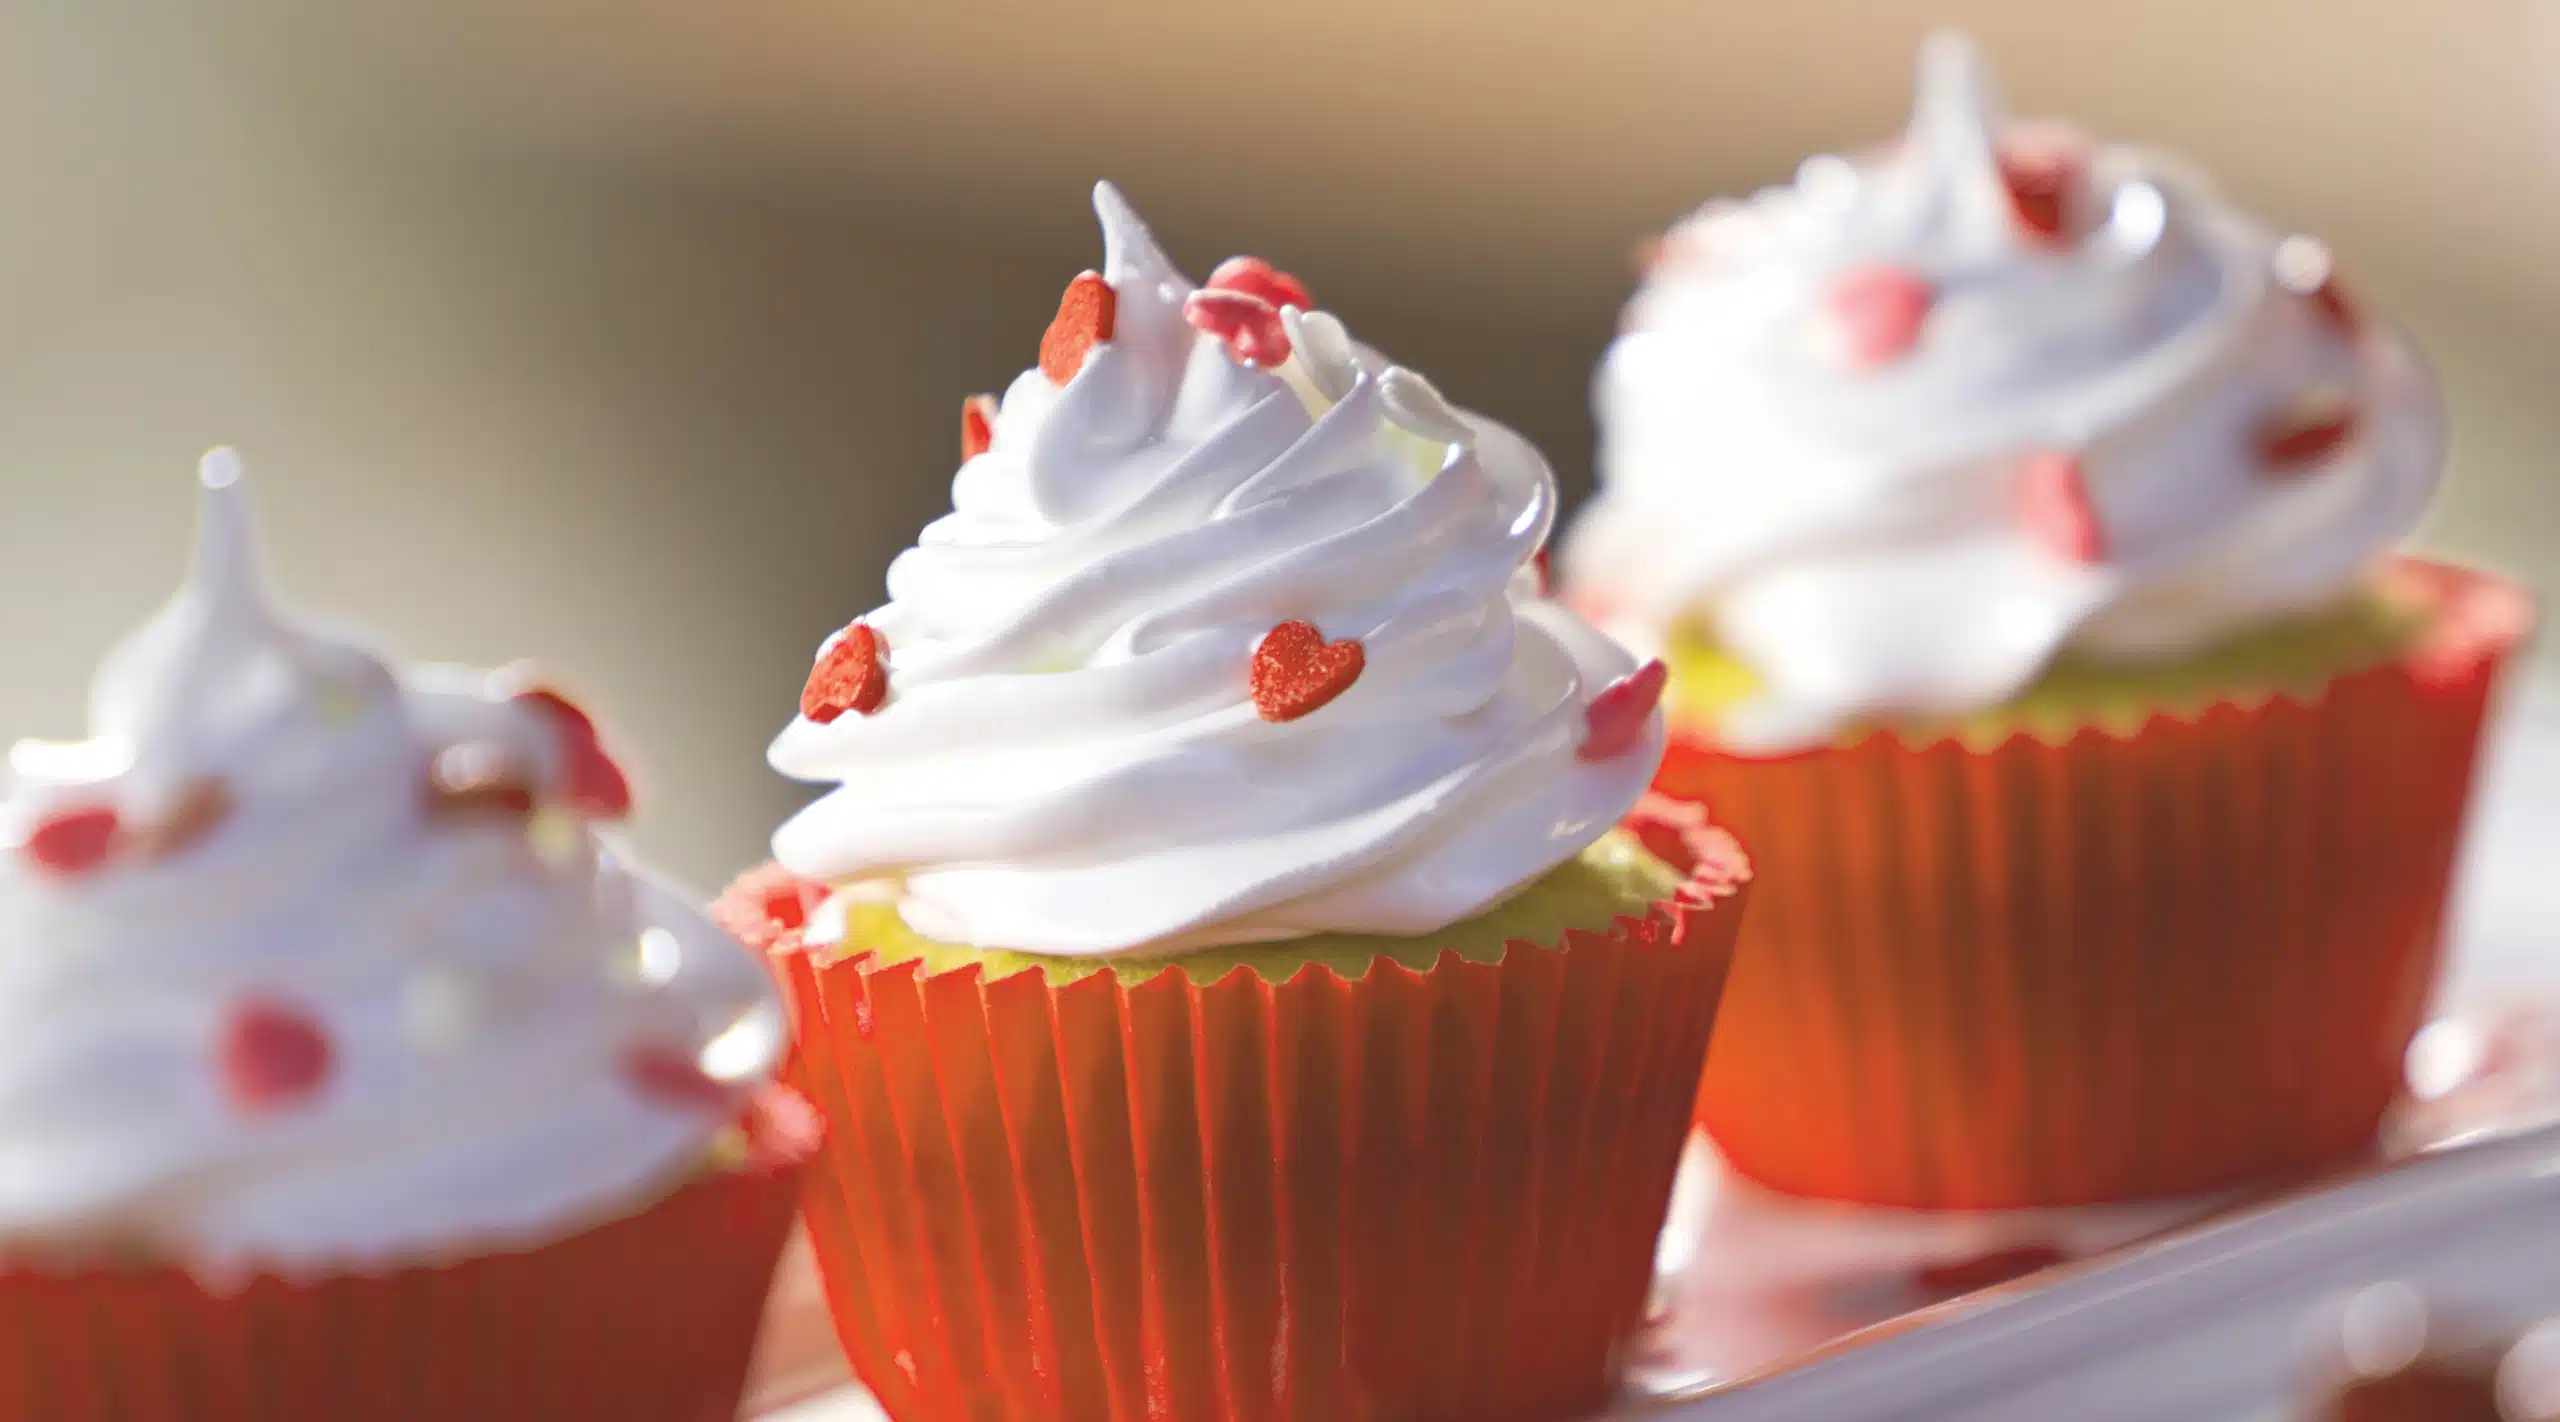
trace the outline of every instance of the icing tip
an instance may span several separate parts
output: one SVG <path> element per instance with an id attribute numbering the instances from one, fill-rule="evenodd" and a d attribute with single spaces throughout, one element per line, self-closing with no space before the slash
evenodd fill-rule
<path id="1" fill-rule="evenodd" d="M 231 489 L 242 480 L 246 472 L 245 463 L 233 447 L 221 446 L 210 450 L 199 460 L 198 473 L 201 486 L 208 491 L 221 491 Z"/>
<path id="2" fill-rule="evenodd" d="M 1964 32 L 1950 29 L 1931 32 L 1922 43 L 1918 59 L 1916 91 L 1911 127 L 1916 135 L 1943 130 L 1977 139 L 1986 150 L 2000 115 L 2000 100 L 1978 45 Z"/>
<path id="3" fill-rule="evenodd" d="M 1169 268 L 1170 264 L 1157 246 L 1149 227 L 1123 193 L 1108 180 L 1097 181 L 1093 191 L 1093 205 L 1103 235 L 1105 252 L 1104 275 L 1116 285 L 1129 276 Z"/>
<path id="4" fill-rule="evenodd" d="M 198 475 L 203 497 L 194 551 L 192 581 L 201 588 L 241 595 L 252 604 L 264 600 L 257 533 L 250 501 L 245 462 L 228 446 L 209 451 L 199 462 Z"/>

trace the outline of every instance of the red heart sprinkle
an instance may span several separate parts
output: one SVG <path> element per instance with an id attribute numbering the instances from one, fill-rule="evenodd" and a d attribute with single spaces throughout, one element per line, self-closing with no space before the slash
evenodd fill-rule
<path id="1" fill-rule="evenodd" d="M 661 1104 L 713 1112 L 729 1110 L 737 1098 L 734 1089 L 703 1072 L 695 1055 L 661 1044 L 639 1044 L 626 1048 L 619 1063 L 623 1077 L 642 1097 Z"/>
<path id="2" fill-rule="evenodd" d="M 57 811 L 43 818 L 27 835 L 21 849 L 30 864 L 48 873 L 66 877 L 88 874 L 106 864 L 117 848 L 121 821 L 116 810 L 108 806 L 86 806 Z"/>
<path id="3" fill-rule="evenodd" d="M 964 462 L 986 452 L 991 447 L 993 436 L 992 426 L 998 410 L 997 402 L 992 395 L 981 394 L 971 396 L 964 400 L 961 423 L 961 447 Z"/>
<path id="4" fill-rule="evenodd" d="M 1549 549 L 1542 547 L 1533 555 L 1532 564 L 1536 574 L 1538 593 L 1542 596 L 1551 596 L 1554 590 L 1554 586 Z"/>
<path id="5" fill-rule="evenodd" d="M 574 813 L 602 819 L 620 818 L 631 812 L 632 796 L 627 775 L 603 748 L 592 717 L 565 696 L 545 687 L 519 692 L 513 699 L 549 719 L 559 740 L 562 764 L 554 792 L 563 806 Z"/>
<path id="6" fill-rule="evenodd" d="M 1628 675 L 1615 680 L 1595 695 L 1585 709 L 1586 734 L 1575 756 L 1584 763 L 1609 760 L 1630 750 L 1639 742 L 1667 682 L 1667 668 L 1661 660 L 1652 658 Z"/>
<path id="7" fill-rule="evenodd" d="M 1956 1295 L 1992 1287 L 2068 1261 L 2070 1255 L 2052 1244 L 2026 1244 L 1989 1252 L 1974 1257 L 1919 1266 L 1912 1271 L 1911 1280 L 1920 1289 L 1933 1294 Z"/>
<path id="8" fill-rule="evenodd" d="M 829 724 L 848 710 L 868 716 L 882 706 L 888 691 L 888 673 L 881 660 L 886 644 L 873 629 L 859 622 L 849 625 L 817 663 L 804 686 L 800 704 L 802 714 L 816 723 Z"/>
<path id="9" fill-rule="evenodd" d="M 1904 269 L 1885 266 L 1852 269 L 1834 280 L 1827 302 L 1829 317 L 1840 337 L 1848 360 L 1858 368 L 1886 364 L 1906 354 L 1915 345 L 1935 298 L 1934 290 L 1926 281 Z"/>
<path id="10" fill-rule="evenodd" d="M 2000 173 L 2010 199 L 2013 215 L 2021 229 L 2041 242 L 2062 239 L 2070 224 L 2072 199 L 2082 188 L 2086 173 L 2086 155 L 2077 145 L 2056 144 L 2004 149 L 1999 158 Z"/>
<path id="11" fill-rule="evenodd" d="M 1278 623 L 1257 645 L 1250 664 L 1251 697 L 1263 720 L 1282 723 L 1308 715 L 1337 697 L 1358 679 L 1365 665 L 1365 651 L 1356 638 L 1327 642 L 1314 625 L 1301 619 Z"/>
<path id="12" fill-rule="evenodd" d="M 1260 297 L 1236 290 L 1204 289 L 1193 292 L 1185 302 L 1184 317 L 1194 328 L 1223 341 L 1234 359 L 1243 364 L 1267 370 L 1288 360 L 1291 347 L 1277 308 Z"/>
<path id="13" fill-rule="evenodd" d="M 555 791 L 563 807 L 576 814 L 601 819 L 615 819 L 628 815 L 632 807 L 632 795 L 628 777 L 593 736 L 566 738 L 563 769 Z"/>
<path id="14" fill-rule="evenodd" d="M 2258 432 L 2258 454 L 2273 472 L 2290 473 L 2325 460 L 2352 437 L 2359 423 L 2354 404 L 2338 397 L 2313 397 L 2267 421 Z"/>
<path id="15" fill-rule="evenodd" d="M 221 1028 L 215 1053 L 224 1094 L 238 1110 L 258 1111 L 297 1104 L 315 1094 L 329 1077 L 334 1056 L 331 1041 L 320 1027 L 299 1010 L 271 1001 L 253 999 L 234 1006 Z"/>
<path id="16" fill-rule="evenodd" d="M 510 699 L 523 704 L 554 720 L 568 733 L 584 735 L 592 739 L 597 733 L 593 718 L 581 707 L 561 693 L 548 687 L 535 686 L 514 693 Z"/>
<path id="17" fill-rule="evenodd" d="M 1231 290 L 1259 298 L 1274 307 L 1294 306 L 1303 311 L 1315 310 L 1306 286 L 1292 275 L 1277 269 L 1263 259 L 1251 256 L 1235 256 L 1220 264 L 1212 273 L 1206 285 L 1210 289 Z"/>
<path id="18" fill-rule="evenodd" d="M 1100 274 L 1088 270 L 1073 279 L 1064 292 L 1057 313 L 1041 340 L 1039 363 L 1043 374 L 1054 384 L 1063 385 L 1073 380 L 1094 345 L 1110 341 L 1115 330 L 1116 292 Z"/>
<path id="19" fill-rule="evenodd" d="M 2078 459 L 2059 451 L 2040 451 L 2028 457 L 2021 474 L 2020 513 L 2030 537 L 2055 556 L 2074 563 L 2093 564 L 2105 559 L 2105 534 L 2088 493 L 2084 473 Z"/>
<path id="20" fill-rule="evenodd" d="M 2290 293 L 2312 302 L 2340 333 L 2352 335 L 2360 324 L 2353 302 L 2344 294 L 2329 248 L 2316 238 L 2298 234 L 2284 239 L 2276 248 L 2271 264 L 2276 281 Z"/>

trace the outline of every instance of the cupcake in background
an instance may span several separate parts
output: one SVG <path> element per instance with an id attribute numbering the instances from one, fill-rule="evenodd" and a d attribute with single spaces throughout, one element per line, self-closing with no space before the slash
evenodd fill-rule
<path id="1" fill-rule="evenodd" d="M 1239 257 L 1196 287 L 1107 184 L 1096 191 L 1107 261 L 1071 282 L 1032 371 L 966 406 L 953 509 L 891 566 L 888 602 L 830 637 L 770 758 L 783 773 L 834 787 L 776 833 L 778 864 L 743 878 L 722 905 L 741 935 L 770 945 L 793 998 L 802 1080 L 832 1131 L 806 1210 L 837 1326 L 858 1371 L 893 1418 L 1568 1418 L 1601 1406 L 1641 1303 L 1740 907 L 1742 856 L 1695 814 L 1646 815 L 1623 831 L 1660 758 L 1659 677 L 1539 592 L 1531 564 L 1555 516 L 1552 474 L 1528 444 L 1358 345 L 1285 272 Z"/>
<path id="2" fill-rule="evenodd" d="M 2058 1204 L 2210 1190 L 2350 1156 L 2370 1143 L 2434 980 L 2449 875 L 2491 680 L 2531 618 L 2516 589 L 2480 574 L 2393 556 L 2436 486 L 2445 436 L 2436 386 L 2404 337 L 2357 302 L 2315 240 L 2282 236 L 2230 208 L 2197 177 L 2158 156 L 2003 117 L 1972 47 L 1948 35 L 1927 44 L 1910 132 L 1871 154 L 1809 159 L 1792 186 L 1706 207 L 1667 234 L 1597 378 L 1601 492 L 1564 550 L 1572 598 L 1670 665 L 1672 742 L 1658 788 L 1711 806 L 1768 864 L 1699 1109 L 1735 1167 L 1784 1191 L 1949 1208 Z"/>
<path id="3" fill-rule="evenodd" d="M 94 686 L 89 739 L 15 746 L 0 824 L 0 1415 L 66 1422 L 112 1418 L 729 1416 L 816 1127 L 805 1105 L 767 1082 L 783 1041 L 781 1009 L 757 963 L 695 908 L 601 854 L 588 825 L 628 809 L 628 784 L 575 704 L 503 673 L 395 673 L 365 647 L 300 622 L 266 594 L 237 460 L 221 451 L 205 459 L 203 526 L 191 579 L 169 606 L 109 657 Z"/>

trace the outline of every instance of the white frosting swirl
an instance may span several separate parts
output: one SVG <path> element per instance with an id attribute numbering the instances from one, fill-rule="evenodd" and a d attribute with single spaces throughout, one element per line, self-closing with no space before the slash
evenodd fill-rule
<path id="1" fill-rule="evenodd" d="M 1591 764 L 1578 759 L 1587 700 L 1633 663 L 1572 614 L 1538 597 L 1524 567 L 1550 530 L 1556 493 L 1545 461 L 1510 430 L 1447 406 L 1425 381 L 1353 346 L 1329 316 L 1291 313 L 1294 353 L 1276 372 L 1251 368 L 1185 322 L 1193 284 L 1172 267 L 1126 202 L 1106 184 L 1096 190 L 1117 327 L 1062 387 L 1028 370 L 1004 394 L 990 449 L 966 461 L 954 481 L 954 508 L 891 566 L 888 604 L 862 618 L 888 647 L 889 699 L 875 714 L 794 720 L 771 747 L 777 770 L 838 786 L 778 830 L 775 855 L 796 874 L 895 896 L 909 925 L 945 942 L 1063 955 L 1105 955 L 1343 931 L 1421 934 L 1474 914 L 1580 850 L 1633 806 L 1662 753 L 1658 714 L 1630 752 Z M 1366 669 L 1340 698 L 1297 720 L 1265 721 L 1248 693 L 1248 665 L 1266 632 L 1292 618 L 1364 644 Z"/>
<path id="2" fill-rule="evenodd" d="M 562 768 L 560 724 L 491 676 L 449 671 L 402 679 L 360 646 L 287 620 L 263 593 L 237 463 L 220 451 L 206 460 L 203 530 L 188 586 L 107 661 L 94 687 L 90 741 L 18 745 L 0 821 L 10 852 L 0 859 L 0 1238 L 35 1247 L 141 1246 L 217 1272 L 254 1264 L 325 1266 L 548 1237 L 682 1176 L 730 1116 L 720 1096 L 759 1081 L 778 1055 L 783 1023 L 764 972 L 696 909 L 604 858 L 584 825 L 557 813 L 439 813 L 430 807 L 430 766 L 447 747 L 476 747 L 541 779 Z M 224 1045 L 251 1002 L 290 1014 L 325 1040 L 325 1070 L 286 1100 L 243 1100 Z M 116 814 L 121 848 L 86 865 L 44 858 L 45 827 L 79 810 Z M 701 1092 L 673 1101 L 627 1070 L 635 1049 L 699 1066 Z"/>
<path id="3" fill-rule="evenodd" d="M 2317 246 L 2280 241 L 2167 160 L 2134 149 L 2059 142 L 2088 168 L 2070 202 L 2084 219 L 2046 240 L 2013 215 L 2001 147 L 2057 143 L 2053 132 L 2003 124 L 1971 47 L 1939 35 L 1923 53 L 1920 99 L 1905 143 L 1869 157 L 1811 159 L 1792 187 L 1710 205 L 1675 229 L 1597 378 L 1602 491 L 1565 551 L 1576 591 L 1636 629 L 1699 615 L 1766 686 L 1723 729 L 1735 744 L 1773 748 L 1813 740 L 1870 713 L 1954 713 L 1999 704 L 2027 686 L 2061 650 L 2111 660 L 2172 659 L 2255 623 L 2320 607 L 2356 588 L 2378 554 L 2413 527 L 2433 489 L 2445 437 L 2438 393 L 2399 333 L 2331 311 L 2278 276 Z M 1936 295 L 1908 350 L 1869 363 L 1844 356 L 1831 310 L 1843 276 L 1879 266 L 1919 277 Z M 2106 549 L 2093 561 L 2058 555 L 2019 514 L 2025 470 L 2041 451 L 2076 457 Z M 2278 469 L 2264 452 L 2263 431 L 2326 402 L 2354 409 L 2356 425 L 2343 444 Z"/>

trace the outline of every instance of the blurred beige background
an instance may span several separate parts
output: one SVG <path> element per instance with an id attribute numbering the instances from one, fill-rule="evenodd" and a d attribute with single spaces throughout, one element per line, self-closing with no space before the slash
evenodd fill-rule
<path id="1" fill-rule="evenodd" d="M 384 630 L 408 654 L 489 662 L 537 652 L 592 699 L 652 771 L 641 845 L 704 884 L 758 855 L 763 834 L 800 796 L 760 764 L 820 636 L 876 600 L 885 559 L 946 502 L 959 400 L 1027 364 L 1063 280 L 1097 258 L 1084 192 L 1096 175 L 1120 180 L 1193 270 L 1252 249 L 1294 268 L 1368 337 L 1539 438 L 1578 491 L 1590 447 L 1584 383 L 1627 288 L 1630 243 L 1707 195 L 1782 178 L 1803 153 L 1879 137 L 1900 122 L 1914 42 L 1931 22 L 1963 23 L 1986 43 L 2016 106 L 2185 150 L 2269 216 L 2328 235 L 2370 300 L 2416 329 L 2451 386 L 2460 450 L 2427 541 L 2552 583 L 2560 550 L 2560 3 L 2517 0 L 1948 5 L 1322 0 L 1266 8 L 1108 0 L 1055 4 L 234 0 L 18 0 L 0 18 L 0 614 L 8 620 L 0 735 L 72 733 L 95 654 L 168 589 L 182 558 L 195 453 L 237 442 L 257 469 L 287 587 Z"/>

